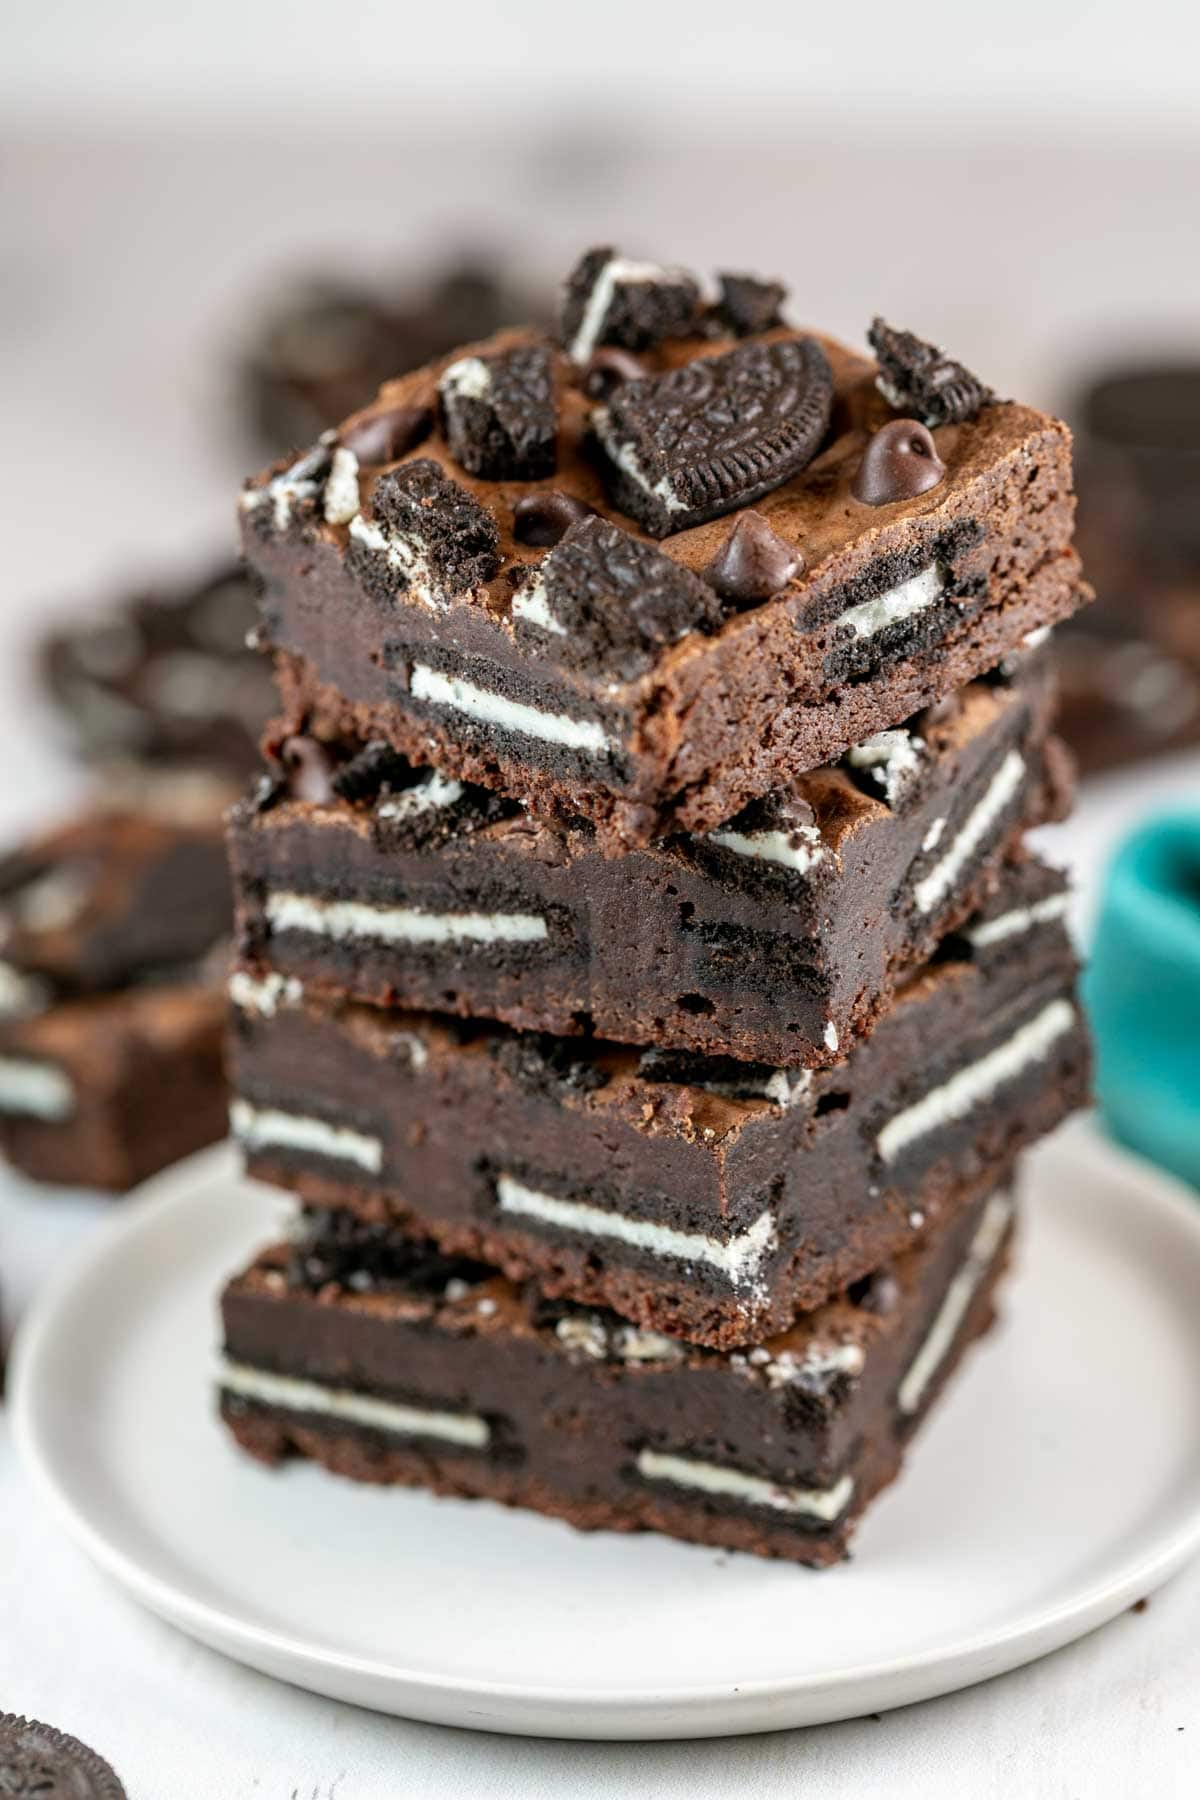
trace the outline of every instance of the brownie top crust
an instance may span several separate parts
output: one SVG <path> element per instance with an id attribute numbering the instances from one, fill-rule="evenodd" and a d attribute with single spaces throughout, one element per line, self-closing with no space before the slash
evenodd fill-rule
<path id="1" fill-rule="evenodd" d="M 1025 406 L 994 400 L 982 383 L 963 380 L 933 405 L 915 373 L 901 385 L 894 345 L 921 344 L 907 332 L 888 338 L 890 380 L 867 358 L 821 335 L 772 322 L 749 333 L 731 330 L 729 306 L 703 307 L 674 271 L 652 309 L 649 279 L 629 281 L 628 306 L 610 296 L 611 330 L 595 323 L 584 333 L 578 305 L 566 308 L 566 349 L 534 331 L 508 330 L 383 386 L 376 401 L 302 456 L 283 459 L 246 485 L 241 503 L 249 559 L 259 563 L 274 539 L 321 541 L 346 558 L 365 592 L 442 611 L 465 607 L 503 628 L 521 654 L 606 679 L 612 697 L 717 632 L 745 630 L 747 617 L 780 593 L 794 599 L 804 627 L 838 611 L 829 573 L 844 581 L 885 552 L 902 558 L 918 523 L 927 542 L 941 521 L 960 530 L 962 495 L 1000 463 L 1030 448 L 1065 461 L 1070 440 L 1065 425 Z M 932 435 L 918 417 L 906 422 L 936 450 L 919 475 L 871 480 L 869 500 L 856 498 L 857 478 L 873 439 L 899 422 L 887 394 L 903 394 L 935 421 Z M 777 587 L 755 595 L 721 577 L 732 533 L 753 509 L 779 544 Z M 633 634 L 645 653 L 631 655 L 628 623 L 614 631 L 626 566 L 656 598 L 649 628 Z M 424 523 L 396 529 L 395 498 L 415 485 Z M 540 514 L 558 512 L 565 541 L 553 543 L 554 529 L 523 530 L 533 504 Z M 874 461 L 902 467 L 883 443 Z M 545 472 L 530 479 L 510 472 L 531 467 Z M 464 554 L 448 553 L 457 533 Z"/>

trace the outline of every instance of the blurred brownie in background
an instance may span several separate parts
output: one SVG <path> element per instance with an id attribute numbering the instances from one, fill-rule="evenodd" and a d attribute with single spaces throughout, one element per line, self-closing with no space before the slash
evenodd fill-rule
<path id="1" fill-rule="evenodd" d="M 44 683 L 81 755 L 91 766 L 206 770 L 235 784 L 258 767 L 258 741 L 274 704 L 268 664 L 246 641 L 256 621 L 253 579 L 232 562 L 194 584 L 156 587 L 132 594 L 118 605 L 62 623 L 42 644 L 40 658 Z"/>
<path id="2" fill-rule="evenodd" d="M 1200 402 L 1200 364 L 1119 369 L 1097 380 L 1084 394 L 1077 409 L 1078 546 L 1098 603 L 1057 633 L 1062 685 L 1061 728 L 1088 773 L 1200 742 Z"/>
<path id="3" fill-rule="evenodd" d="M 505 325 L 547 316 L 548 304 L 539 304 L 495 262 L 482 254 L 469 254 L 436 269 L 423 284 L 406 281 L 386 290 L 342 279 L 316 277 L 286 285 L 286 297 L 269 312 L 243 361 L 242 384 L 251 429 L 260 446 L 275 452 L 307 442 L 373 397 L 383 381 L 415 368 L 462 343 L 486 337 Z"/>
<path id="4" fill-rule="evenodd" d="M 34 1179 L 122 1191 L 168 1163 L 223 1135 L 226 1106 L 221 1044 L 224 1009 L 224 945 L 231 923 L 231 900 L 217 808 L 206 817 L 173 824 L 160 817 L 94 810 L 0 859 L 0 1145 L 11 1161 Z"/>

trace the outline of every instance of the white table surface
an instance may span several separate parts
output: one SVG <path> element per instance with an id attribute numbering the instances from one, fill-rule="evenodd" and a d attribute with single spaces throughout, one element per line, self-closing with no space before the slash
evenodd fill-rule
<path id="1" fill-rule="evenodd" d="M 475 1735 L 383 1718 L 286 1688 L 225 1661 L 136 1610 L 83 1560 L 26 1488 L 0 1411 L 0 1711 L 23 1711 L 73 1732 L 111 1758 L 134 1800 L 385 1800 L 485 1794 L 506 1800 L 637 1795 L 663 1800 L 857 1799 L 868 1792 L 933 1800 L 1103 1800 L 1200 1792 L 1200 1567 L 1193 1566 L 1137 1613 L 1036 1665 L 936 1703 L 804 1732 L 696 1744 L 580 1745 Z M 381 226 L 379 188 L 362 181 L 364 146 L 310 138 L 299 144 L 0 143 L 0 390 L 4 404 L 5 588 L 0 625 L 0 820 L 5 836 L 68 805 L 80 778 L 59 755 L 29 678 L 24 646 L 53 609 L 101 594 L 124 575 L 203 564 L 226 538 L 230 493 L 248 457 L 223 412 L 219 354 L 236 329 L 237 296 L 294 252 L 323 242 L 379 267 L 395 260 L 394 246 L 485 215 L 460 204 L 480 166 L 469 145 L 447 150 L 435 186 Z M 1141 279 L 1118 248 L 1155 244 L 1162 332 L 1178 331 L 1198 300 L 1195 241 L 1172 227 L 1188 188 L 1184 159 L 1121 147 L 1045 161 L 1043 204 L 1031 210 L 1022 161 L 1000 145 L 968 164 L 890 146 L 890 166 L 900 185 L 934 180 L 951 206 L 986 189 L 991 205 L 962 268 L 931 285 L 899 213 L 879 219 L 883 247 L 852 231 L 807 279 L 811 316 L 849 326 L 881 304 L 950 338 L 956 325 L 994 355 L 999 385 L 1053 400 L 1087 348 L 1129 337 L 1144 314 Z M 705 153 L 663 155 L 650 182 L 629 152 L 610 161 L 586 141 L 565 145 L 553 164 L 515 150 L 491 169 L 493 218 L 520 224 L 530 257 L 553 269 L 569 249 L 628 219 L 627 243 L 655 248 L 654 219 L 670 219 L 669 254 L 801 269 L 779 246 L 777 191 L 748 182 L 759 166 L 752 154 L 707 173 L 731 184 L 744 178 L 729 255 L 715 219 L 674 203 L 691 192 Z M 110 1202 L 40 1190 L 0 1174 L 0 1265 L 6 1326 L 11 1329 L 45 1277 L 105 1222 Z M 1154 804 L 1200 793 L 1200 758 L 1187 758 L 1094 787 L 1048 847 L 1077 868 L 1085 921 L 1104 859 L 1119 834 Z M 804 213 L 806 242 L 836 235 L 842 208 L 868 198 L 877 166 L 865 149 L 847 148 L 835 193 L 793 129 L 774 170 Z M 995 289 L 1018 222 L 1044 305 L 1014 315 Z M 1103 195 L 1107 236 L 1060 229 L 1067 212 L 1077 228 Z M 780 1571 L 803 1631 L 803 1576 Z"/>

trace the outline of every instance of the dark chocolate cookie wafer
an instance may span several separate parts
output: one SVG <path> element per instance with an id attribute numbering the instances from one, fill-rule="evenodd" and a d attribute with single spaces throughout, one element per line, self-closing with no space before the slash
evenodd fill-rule
<path id="1" fill-rule="evenodd" d="M 834 383 L 826 354 L 813 338 L 801 338 L 766 343 L 752 342 L 718 355 L 703 357 L 663 375 L 625 384 L 590 415 L 614 503 L 659 538 L 749 504 L 789 480 L 812 460 L 829 428 Z"/>
<path id="2" fill-rule="evenodd" d="M 593 516 L 572 527 L 513 597 L 513 619 L 520 636 L 552 637 L 557 655 L 570 666 L 601 670 L 629 680 L 652 665 L 656 651 L 694 630 L 713 631 L 726 615 L 715 589 L 655 548 L 605 520 Z"/>
<path id="3" fill-rule="evenodd" d="M 715 319 L 722 327 L 738 336 L 751 336 L 765 331 L 781 323 L 780 310 L 787 293 L 785 286 L 777 281 L 765 281 L 752 275 L 729 272 L 719 272 L 720 296 L 714 309 Z"/>
<path id="4" fill-rule="evenodd" d="M 699 285 L 687 271 L 622 258 L 611 246 L 589 250 L 571 274 L 565 287 L 560 336 L 572 362 L 585 365 L 598 345 L 615 345 L 628 350 L 644 349 L 667 338 L 686 336 L 693 329 L 700 303 Z"/>
<path id="5" fill-rule="evenodd" d="M 451 594 L 469 592 L 493 577 L 499 567 L 499 531 L 493 515 L 430 459 L 421 458 L 396 468 L 378 480 L 371 499 L 371 518 L 356 514 L 350 525 L 349 558 L 365 588 L 376 597 L 385 599 L 402 590 L 432 606 L 442 605 Z"/>
<path id="6" fill-rule="evenodd" d="M 458 463 L 469 473 L 491 480 L 512 479 L 537 480 L 554 473 L 557 424 L 554 355 L 546 346 L 535 345 L 515 347 L 490 356 L 466 356 L 449 365 L 442 376 L 439 389 L 447 442 Z"/>
<path id="7" fill-rule="evenodd" d="M 126 1800 L 126 1791 L 109 1764 L 80 1741 L 51 1727 L 15 1714 L 0 1715 L 0 1795 L 42 1800 Z"/>
<path id="8" fill-rule="evenodd" d="M 868 332 L 868 340 L 880 363 L 879 390 L 898 411 L 915 416 L 930 428 L 972 420 L 983 406 L 995 399 L 994 392 L 961 363 L 946 356 L 938 347 L 876 316 Z"/>

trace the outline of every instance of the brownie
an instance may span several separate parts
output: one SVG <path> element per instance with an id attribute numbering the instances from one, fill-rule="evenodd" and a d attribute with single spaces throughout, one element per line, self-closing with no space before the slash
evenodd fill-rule
<path id="1" fill-rule="evenodd" d="M 472 785 L 409 766 L 381 743 L 343 759 L 316 801 L 297 798 L 286 780 L 242 804 L 231 817 L 230 841 L 238 888 L 239 954 L 248 969 L 298 978 L 306 987 L 365 1001 L 501 1019 L 513 1027 L 727 1056 L 782 1066 L 830 1064 L 879 1015 L 901 973 L 928 958 L 946 932 L 980 904 L 998 877 L 1005 851 L 1024 827 L 1062 813 L 1067 797 L 1046 766 L 1044 747 L 1053 694 L 1046 652 L 1026 656 L 1010 683 L 974 683 L 940 707 L 853 749 L 840 764 L 804 776 L 711 834 L 677 838 L 607 859 L 587 821 L 558 825 Z"/>
<path id="2" fill-rule="evenodd" d="M 251 1175 L 291 1189 L 311 1206 L 345 1209 L 368 1221 L 399 1223 L 454 1253 L 480 1258 L 515 1279 L 535 1278 L 548 1294 L 609 1306 L 640 1325 L 722 1348 L 756 1341 L 901 1251 L 1087 1097 L 1088 1041 L 1073 993 L 1073 956 L 1061 922 L 1063 879 L 1034 861 L 1022 862 L 940 957 L 905 983 L 871 1035 L 833 1069 L 810 1071 L 535 1034 L 310 998 L 296 978 L 239 970 L 233 978 L 232 1121 Z"/>
<path id="3" fill-rule="evenodd" d="M 36 1011 L 63 999 L 189 974 L 230 931 L 232 913 L 230 877 L 223 849 L 219 813 L 193 823 L 172 824 L 154 815 L 95 810 L 0 857 L 0 1016 Z"/>
<path id="4" fill-rule="evenodd" d="M 221 1048 L 225 1006 L 221 980 L 232 917 L 230 886 L 218 814 L 172 825 L 155 815 L 92 811 L 0 859 L 0 1149 L 32 1178 L 123 1191 L 157 1169 L 224 1134 L 227 1099 Z"/>
<path id="5" fill-rule="evenodd" d="M 263 581 L 262 638 L 274 651 L 289 727 L 329 740 L 383 738 L 404 754 L 547 811 L 590 819 L 609 850 L 719 826 L 745 806 L 981 676 L 1037 629 L 1069 616 L 1088 595 L 1074 551 L 1069 432 L 1055 419 L 978 391 L 976 411 L 935 427 L 897 416 L 877 384 L 877 365 L 828 339 L 773 323 L 748 335 L 714 313 L 684 316 L 673 271 L 605 278 L 603 261 L 580 277 L 597 302 L 586 339 L 601 345 L 582 365 L 529 332 L 506 332 L 384 387 L 376 403 L 300 458 L 285 459 L 246 486 L 240 505 L 246 556 Z M 527 405 L 528 444 L 544 457 L 555 410 L 554 465 L 537 480 L 515 472 L 513 399 L 503 428 L 477 396 L 470 432 L 445 414 L 444 385 L 451 370 L 520 366 L 535 350 L 553 366 Z"/>
<path id="6" fill-rule="evenodd" d="M 225 1135 L 227 1102 L 222 1045 L 225 1005 L 218 985 L 195 982 L 125 989 L 64 1002 L 42 1013 L 0 1021 L 0 1149 L 14 1165 L 35 1180 L 123 1192 L 162 1167 Z"/>
<path id="7" fill-rule="evenodd" d="M 555 1302 L 472 1265 L 428 1270 L 400 1243 L 394 1263 L 372 1242 L 359 1269 L 348 1255 L 334 1282 L 296 1280 L 296 1253 L 283 1245 L 265 1252 L 226 1288 L 222 1305 L 226 1348 L 219 1372 L 222 1416 L 241 1446 L 268 1464 L 301 1454 L 358 1480 L 423 1486 L 463 1498 L 485 1497 L 558 1517 L 582 1529 L 653 1530 L 687 1540 L 820 1566 L 842 1559 L 855 1524 L 874 1495 L 897 1475 L 909 1439 L 968 1345 L 991 1321 L 995 1284 L 1008 1255 L 1014 1204 L 1003 1184 L 969 1202 L 945 1230 L 770 1340 L 746 1351 L 716 1352 L 629 1325 L 614 1315 Z"/>
<path id="8" fill-rule="evenodd" d="M 259 736 L 274 707 L 269 664 L 246 640 L 257 624 L 253 583 L 243 569 L 225 566 L 198 583 L 158 587 L 134 594 L 101 615 L 82 615 L 56 627 L 40 648 L 43 680 L 66 728 L 86 761 L 201 766 L 240 780 L 257 767 Z"/>

